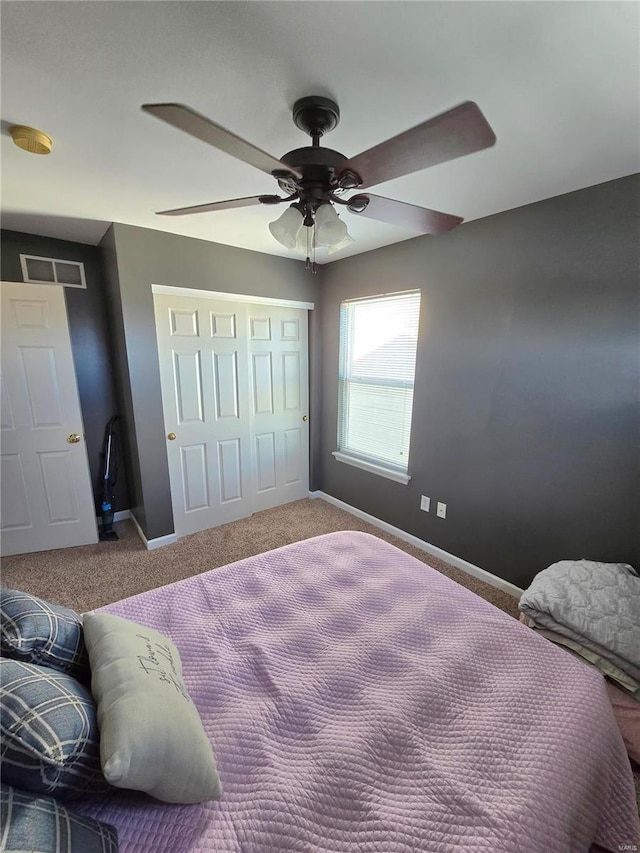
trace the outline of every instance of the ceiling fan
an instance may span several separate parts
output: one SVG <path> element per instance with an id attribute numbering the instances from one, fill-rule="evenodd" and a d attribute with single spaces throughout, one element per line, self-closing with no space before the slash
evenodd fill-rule
<path id="1" fill-rule="evenodd" d="M 327 246 L 331 253 L 353 242 L 333 205 L 343 206 L 351 213 L 400 226 L 425 234 L 439 234 L 454 228 L 464 220 L 458 217 L 359 190 L 492 146 L 497 138 L 477 104 L 467 101 L 351 158 L 320 145 L 320 138 L 337 126 L 340 116 L 338 105 L 327 97 L 311 96 L 297 100 L 293 107 L 293 122 L 311 137 L 313 145 L 295 149 L 276 159 L 185 105 L 171 103 L 142 105 L 145 112 L 273 176 L 284 195 L 259 195 L 161 211 L 159 215 L 178 216 L 262 204 L 267 205 L 290 204 L 286 211 L 269 226 L 273 236 L 290 250 L 307 250 L 307 267 L 316 268 L 309 260 L 316 246 Z M 344 199 L 343 193 L 356 190 L 356 194 Z"/>

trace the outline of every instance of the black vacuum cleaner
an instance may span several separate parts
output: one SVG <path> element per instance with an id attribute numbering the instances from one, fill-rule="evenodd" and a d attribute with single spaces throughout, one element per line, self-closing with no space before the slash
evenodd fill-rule
<path id="1" fill-rule="evenodd" d="M 116 424 L 119 419 L 117 415 L 110 419 L 106 426 L 103 446 L 104 466 L 104 471 L 102 483 L 102 501 L 101 505 L 102 527 L 99 537 L 101 541 L 114 541 L 119 539 L 118 535 L 113 529 L 115 496 L 114 491 L 118 474 L 119 438 L 116 429 Z"/>

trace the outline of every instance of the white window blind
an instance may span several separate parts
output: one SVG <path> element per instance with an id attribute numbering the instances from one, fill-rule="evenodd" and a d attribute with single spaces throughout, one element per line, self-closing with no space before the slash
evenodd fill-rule
<path id="1" fill-rule="evenodd" d="M 412 291 L 343 302 L 340 311 L 340 353 L 338 421 L 338 458 L 344 462 L 343 456 L 355 457 L 354 464 L 359 460 L 393 471 L 406 472 L 408 464 L 420 303 L 420 291 Z"/>

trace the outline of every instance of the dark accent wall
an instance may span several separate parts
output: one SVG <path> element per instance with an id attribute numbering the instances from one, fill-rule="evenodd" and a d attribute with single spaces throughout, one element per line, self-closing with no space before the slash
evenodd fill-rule
<path id="1" fill-rule="evenodd" d="M 85 264 L 86 289 L 65 287 L 64 291 L 77 381 L 92 482 L 96 501 L 96 513 L 100 514 L 101 493 L 100 482 L 103 471 L 102 450 L 105 427 L 110 417 L 119 413 L 112 368 L 111 334 L 107 320 L 107 299 L 103 274 L 101 253 L 98 247 L 2 229 L 0 236 L 2 280 L 23 282 L 19 254 L 26 254 L 81 262 Z M 115 509 L 122 510 L 129 508 L 129 501 L 126 468 L 121 464 L 116 491 Z"/>
<path id="2" fill-rule="evenodd" d="M 323 346 L 322 439 L 319 467 L 320 489 L 524 588 L 536 573 L 557 560 L 582 558 L 640 564 L 639 237 L 640 176 L 632 176 L 471 222 L 443 236 L 418 238 L 325 266 L 322 279 Z M 339 303 L 342 299 L 420 287 L 422 296 L 408 487 L 338 462 L 330 455 L 336 447 Z M 420 494 L 431 496 L 431 513 L 419 510 Z M 447 519 L 436 518 L 435 502 L 447 503 Z"/>
<path id="3" fill-rule="evenodd" d="M 134 422 L 126 343 L 124 330 L 118 268 L 115 244 L 114 229 L 111 225 L 100 243 L 100 248 L 107 300 L 107 312 L 111 334 L 112 369 L 116 379 L 116 395 L 118 410 L 121 420 L 119 430 L 122 454 L 128 475 L 129 491 L 129 509 L 140 523 L 144 522 L 144 505 L 139 497 L 141 495 L 139 458 L 135 432 L 132 426 Z"/>
<path id="4" fill-rule="evenodd" d="M 148 540 L 174 533 L 174 529 L 169 482 L 152 290 L 152 284 L 165 285 L 311 302 L 317 302 L 317 277 L 307 273 L 301 261 L 266 255 L 210 242 L 127 225 L 114 224 L 101 243 L 111 301 L 120 316 L 115 327 L 116 362 L 120 388 L 126 389 L 127 439 L 131 457 L 132 508 Z M 320 365 L 311 353 L 310 362 L 312 397 L 317 407 Z M 311 337 L 317 339 L 315 311 L 310 313 Z M 319 420 L 319 411 L 310 410 L 311 424 Z M 312 434 L 311 442 L 317 441 L 316 434 Z"/>

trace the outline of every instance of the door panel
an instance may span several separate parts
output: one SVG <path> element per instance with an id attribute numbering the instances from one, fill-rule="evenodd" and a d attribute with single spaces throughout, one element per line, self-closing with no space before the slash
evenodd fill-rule
<path id="1" fill-rule="evenodd" d="M 171 334 L 177 336 L 198 337 L 198 315 L 196 310 L 185 309 L 187 310 L 170 309 L 170 314 Z"/>
<path id="2" fill-rule="evenodd" d="M 301 429 L 297 428 L 283 431 L 284 443 L 284 480 L 286 485 L 291 485 L 300 483 L 302 478 L 301 437 Z"/>
<path id="3" fill-rule="evenodd" d="M 177 406 L 177 418 L 179 424 L 198 422 L 204 422 L 201 353 L 200 351 L 189 353 L 174 351 L 174 390 Z"/>
<path id="4" fill-rule="evenodd" d="M 73 486 L 73 477 L 71 453 L 67 451 L 56 451 L 38 454 L 47 503 L 49 520 L 50 524 L 73 521 L 78 515 L 75 490 Z"/>
<path id="5" fill-rule="evenodd" d="M 281 322 L 281 341 L 299 341 L 300 338 L 299 329 L 300 320 L 296 319 L 283 319 Z"/>
<path id="6" fill-rule="evenodd" d="M 18 347 L 31 416 L 31 426 L 38 427 L 62 426 L 63 420 L 60 390 L 58 384 L 54 352 L 51 347 L 22 347 Z"/>
<path id="7" fill-rule="evenodd" d="M 270 317 L 255 317 L 251 316 L 249 321 L 250 325 L 250 339 L 253 341 L 271 341 L 271 322 Z"/>
<path id="8" fill-rule="evenodd" d="M 255 485 L 258 493 L 276 488 L 276 474 L 275 461 L 276 457 L 275 448 L 275 437 L 274 432 L 255 436 L 257 480 Z"/>
<path id="9" fill-rule="evenodd" d="M 98 542 L 95 511 L 62 287 L 2 283 L 2 456 L 1 510 L 0 531 L 3 555 L 16 554 Z M 73 434 L 79 437 L 72 444 L 67 439 Z"/>
<path id="10" fill-rule="evenodd" d="M 210 311 L 211 325 L 211 336 L 217 338 L 236 338 L 236 334 L 237 322 L 235 313 L 227 314 L 218 313 Z"/>
<path id="11" fill-rule="evenodd" d="M 216 412 L 217 419 L 226 418 L 239 418 L 239 391 L 237 361 L 237 351 L 229 353 L 214 353 L 214 369 Z"/>
<path id="12" fill-rule="evenodd" d="M 206 460 L 206 448 L 204 444 L 180 447 L 181 461 L 181 466 L 184 500 L 184 511 L 188 513 L 193 511 L 209 508 L 210 504 L 208 490 L 208 476 Z"/>
<path id="13" fill-rule="evenodd" d="M 260 352 L 252 354 L 252 382 L 254 402 L 254 414 L 272 414 L 274 411 L 273 392 L 273 381 L 272 360 L 270 352 Z"/>
<path id="14" fill-rule="evenodd" d="M 11 300 L 12 310 L 16 328 L 27 329 L 49 329 L 49 317 L 48 302 L 44 299 L 22 299 L 16 298 Z"/>
<path id="15" fill-rule="evenodd" d="M 20 454 L 14 454 L 2 453 L 0 474 L 2 479 L 3 494 L 10 495 L 12 500 L 3 501 L 2 510 L 2 525 L 3 531 L 21 527 L 26 528 L 31 527 L 32 522 L 26 490 L 25 481 Z"/>
<path id="16" fill-rule="evenodd" d="M 287 352 L 282 354 L 283 368 L 283 410 L 288 411 L 293 410 L 297 412 L 300 408 L 301 391 L 300 384 L 300 352 Z"/>
<path id="17" fill-rule="evenodd" d="M 231 439 L 218 442 L 220 489 L 221 502 L 226 503 L 243 499 L 242 498 L 241 452 L 239 439 Z"/>

